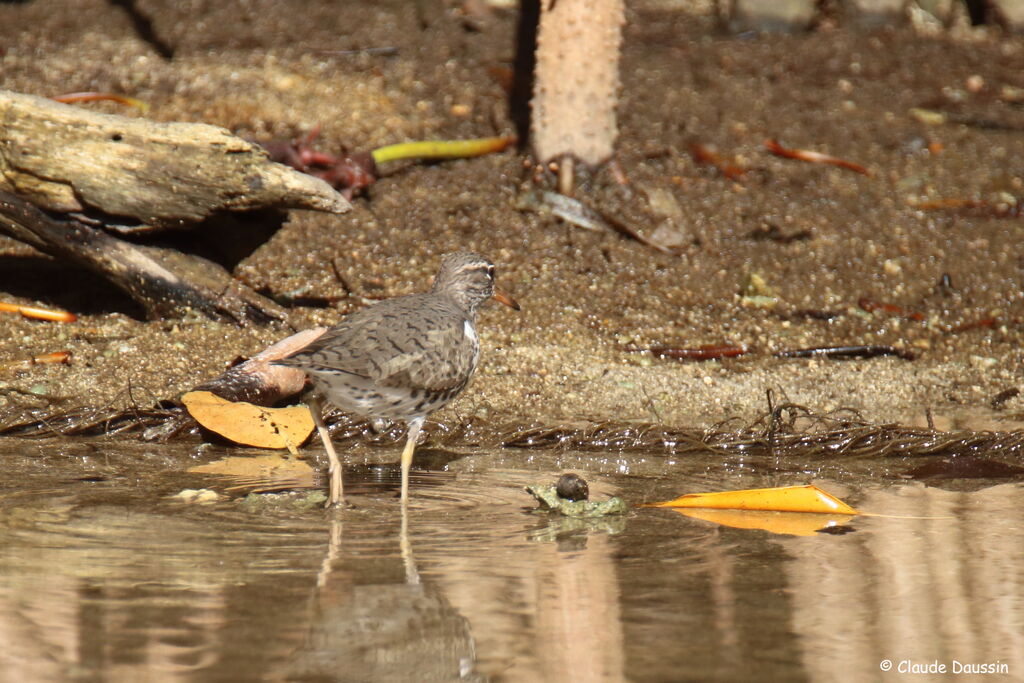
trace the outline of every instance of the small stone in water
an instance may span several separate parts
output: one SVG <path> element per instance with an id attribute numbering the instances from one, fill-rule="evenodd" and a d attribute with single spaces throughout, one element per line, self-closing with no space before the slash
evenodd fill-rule
<path id="1" fill-rule="evenodd" d="M 587 482 L 581 477 L 574 473 L 564 473 L 559 479 L 556 485 L 556 491 L 559 497 L 565 499 L 572 501 L 588 500 L 589 496 L 589 488 Z"/>
<path id="2" fill-rule="evenodd" d="M 208 489 L 184 489 L 173 497 L 179 498 L 185 502 L 202 504 L 205 503 L 211 503 L 216 501 L 221 497 L 215 491 Z"/>

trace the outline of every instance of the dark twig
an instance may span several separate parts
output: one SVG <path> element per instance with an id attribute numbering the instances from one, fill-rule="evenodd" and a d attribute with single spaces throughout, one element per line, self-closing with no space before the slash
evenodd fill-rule
<path id="1" fill-rule="evenodd" d="M 886 356 L 894 356 L 907 360 L 914 360 L 917 356 L 912 352 L 889 345 L 870 344 L 866 345 L 822 347 L 816 347 L 793 350 L 781 350 L 772 355 L 777 358 L 804 358 L 821 357 L 834 360 L 865 359 Z"/>

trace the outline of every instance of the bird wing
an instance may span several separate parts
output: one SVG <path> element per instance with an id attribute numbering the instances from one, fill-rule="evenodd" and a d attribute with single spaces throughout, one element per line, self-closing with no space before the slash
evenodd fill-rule
<path id="1" fill-rule="evenodd" d="M 307 347 L 277 363 L 303 369 L 309 373 L 346 373 L 364 378 L 380 386 L 392 386 L 429 391 L 444 391 L 465 383 L 475 364 L 476 343 L 466 335 L 466 316 L 454 303 L 418 294 L 386 300 L 348 316 Z"/>

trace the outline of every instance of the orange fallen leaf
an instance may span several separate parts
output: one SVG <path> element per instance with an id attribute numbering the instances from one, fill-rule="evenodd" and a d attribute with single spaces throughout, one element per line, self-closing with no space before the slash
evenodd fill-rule
<path id="1" fill-rule="evenodd" d="M 77 316 L 69 312 L 30 306 L 25 306 L 4 302 L 0 302 L 0 312 L 9 312 L 18 313 L 27 318 L 69 323 L 77 321 Z"/>
<path id="2" fill-rule="evenodd" d="M 204 427 L 236 443 L 263 448 L 287 448 L 294 453 L 296 446 L 304 442 L 314 428 L 313 419 L 305 405 L 280 408 L 267 408 L 244 402 L 231 402 L 207 391 L 195 391 L 184 394 L 181 400 L 190 414 Z"/>
<path id="3" fill-rule="evenodd" d="M 715 523 L 720 525 L 744 529 L 761 529 L 772 533 L 799 536 L 812 536 L 827 528 L 842 526 L 849 517 L 844 515 L 795 512 L 780 512 L 756 510 L 734 510 L 699 508 L 676 508 L 675 511 L 685 516 Z"/>
<path id="4" fill-rule="evenodd" d="M 56 96 L 51 98 L 55 101 L 67 104 L 72 104 L 84 102 L 101 101 L 113 101 L 128 106 L 134 107 L 144 114 L 148 112 L 149 104 L 136 98 L 116 93 L 90 92 L 75 92 Z"/>
<path id="5" fill-rule="evenodd" d="M 739 510 L 751 510 L 856 515 L 859 512 L 832 495 L 813 485 L 797 486 L 707 493 L 688 494 L 670 501 L 645 504 L 649 507 L 700 508 Z"/>
<path id="6" fill-rule="evenodd" d="M 71 351 L 58 351 L 35 356 L 29 361 L 33 364 L 50 364 L 69 363 L 72 355 Z"/>
<path id="7" fill-rule="evenodd" d="M 60 363 L 69 364 L 72 355 L 70 351 L 59 351 L 38 355 L 32 358 L 0 364 L 0 369 L 25 369 L 30 368 L 35 365 L 46 364 L 58 364 Z"/>

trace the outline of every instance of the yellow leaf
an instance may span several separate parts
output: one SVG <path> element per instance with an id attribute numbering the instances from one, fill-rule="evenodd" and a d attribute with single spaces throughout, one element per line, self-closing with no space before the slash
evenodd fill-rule
<path id="1" fill-rule="evenodd" d="M 267 408 L 244 402 L 231 402 L 207 391 L 194 391 L 184 395 L 181 400 L 190 414 L 204 427 L 236 443 L 263 448 L 287 448 L 292 451 L 307 438 L 314 428 L 314 422 L 306 406 L 302 405 L 283 408 Z"/>
<path id="2" fill-rule="evenodd" d="M 762 529 L 773 533 L 800 536 L 812 536 L 823 529 L 842 525 L 850 518 L 846 515 L 793 512 L 779 512 L 756 510 L 736 510 L 697 508 L 692 509 L 676 508 L 675 511 L 685 516 L 735 528 L 748 529 Z"/>
<path id="3" fill-rule="evenodd" d="M 754 510 L 854 515 L 860 513 L 837 498 L 813 485 L 796 486 L 708 493 L 688 494 L 670 501 L 646 504 L 650 507 L 701 508 L 739 510 Z"/>

